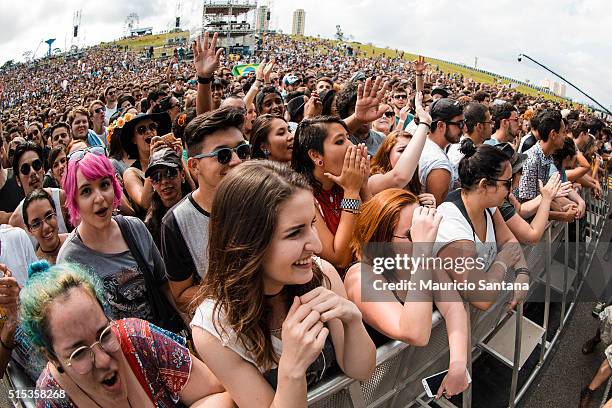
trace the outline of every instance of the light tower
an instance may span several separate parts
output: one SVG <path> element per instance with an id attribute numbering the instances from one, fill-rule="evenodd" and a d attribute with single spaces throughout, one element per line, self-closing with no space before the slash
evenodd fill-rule
<path id="1" fill-rule="evenodd" d="M 248 15 L 255 11 L 257 7 L 256 1 L 250 0 L 204 0 L 203 4 L 202 21 L 202 32 L 207 31 L 211 33 L 217 32 L 219 36 L 218 46 L 226 48 L 228 53 L 245 54 L 249 54 L 256 41 L 254 28 L 249 20 L 254 19 Z"/>

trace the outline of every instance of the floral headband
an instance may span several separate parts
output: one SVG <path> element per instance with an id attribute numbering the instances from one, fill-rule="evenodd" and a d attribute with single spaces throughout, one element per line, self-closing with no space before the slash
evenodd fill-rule
<path id="1" fill-rule="evenodd" d="M 131 113 L 127 113 L 122 117 L 120 117 L 107 127 L 107 141 L 110 146 L 111 139 L 115 129 L 116 128 L 122 129 L 121 128 L 128 122 L 135 118 L 136 116 Z"/>

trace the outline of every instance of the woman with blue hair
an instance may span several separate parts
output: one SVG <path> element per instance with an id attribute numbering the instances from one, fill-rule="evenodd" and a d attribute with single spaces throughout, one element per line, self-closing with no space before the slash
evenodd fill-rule
<path id="1" fill-rule="evenodd" d="M 67 263 L 50 267 L 43 263 L 21 291 L 20 300 L 21 323 L 25 333 L 33 346 L 46 356 L 48 362 L 37 382 L 38 407 L 144 407 L 199 406 L 232 406 L 231 399 L 208 368 L 187 349 L 183 338 L 161 329 L 146 321 L 134 318 L 111 321 L 104 312 L 103 286 L 98 278 L 75 265 Z"/>

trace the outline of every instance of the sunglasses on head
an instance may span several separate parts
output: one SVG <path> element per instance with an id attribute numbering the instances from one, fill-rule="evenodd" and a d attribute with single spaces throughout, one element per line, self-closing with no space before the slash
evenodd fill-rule
<path id="1" fill-rule="evenodd" d="M 40 171 L 43 165 L 42 161 L 40 159 L 36 159 L 30 163 L 25 163 L 21 165 L 20 170 L 21 174 L 25 176 L 29 175 L 32 169 L 36 172 Z"/>
<path id="2" fill-rule="evenodd" d="M 169 167 L 166 167 L 166 168 L 155 171 L 150 177 L 152 181 L 153 184 L 159 184 L 163 179 L 174 180 L 178 175 L 178 169 Z"/>
<path id="3" fill-rule="evenodd" d="M 97 147 L 92 147 L 85 149 L 76 150 L 68 155 L 68 162 L 77 162 L 81 160 L 87 153 L 91 153 L 100 156 L 106 156 L 106 152 L 105 148 L 100 146 L 95 146 Z"/>
<path id="4" fill-rule="evenodd" d="M 384 111 L 384 116 L 388 118 L 390 118 L 396 115 L 395 114 L 393 111 L 386 111 L 385 113 Z"/>
<path id="5" fill-rule="evenodd" d="M 250 157 L 251 153 L 251 146 L 248 144 L 243 144 L 233 148 L 221 148 L 209 153 L 200 154 L 192 157 L 199 159 L 209 157 L 216 157 L 218 162 L 223 165 L 228 164 L 231 160 L 233 151 L 235 152 L 240 160 L 245 160 Z"/>
<path id="6" fill-rule="evenodd" d="M 152 132 L 156 132 L 158 128 L 158 124 L 155 122 L 151 122 L 148 126 L 144 125 L 139 125 L 141 126 L 136 127 L 136 132 L 141 135 L 142 135 L 146 134 L 147 130 Z"/>

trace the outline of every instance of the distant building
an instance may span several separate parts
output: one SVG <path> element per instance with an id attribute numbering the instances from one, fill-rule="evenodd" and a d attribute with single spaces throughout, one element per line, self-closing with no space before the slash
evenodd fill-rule
<path id="1" fill-rule="evenodd" d="M 566 86 L 564 83 L 560 83 L 552 80 L 544 79 L 541 83 L 542 87 L 547 88 L 552 92 L 557 95 L 563 97 L 565 97 L 566 93 Z"/>
<path id="2" fill-rule="evenodd" d="M 259 33 L 265 32 L 269 30 L 270 14 L 270 10 L 268 6 L 259 6 L 257 9 L 255 28 L 256 32 Z"/>
<path id="3" fill-rule="evenodd" d="M 302 9 L 298 9 L 294 11 L 293 16 L 292 34 L 295 35 L 304 35 L 305 27 L 305 11 Z"/>

